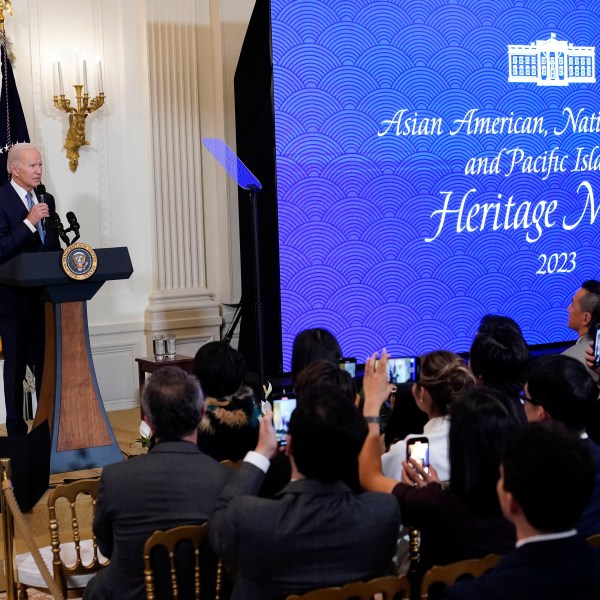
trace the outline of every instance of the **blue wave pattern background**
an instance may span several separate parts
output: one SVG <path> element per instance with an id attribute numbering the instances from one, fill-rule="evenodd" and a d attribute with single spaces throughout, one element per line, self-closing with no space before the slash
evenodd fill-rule
<path id="1" fill-rule="evenodd" d="M 383 346 L 393 355 L 414 355 L 437 349 L 468 350 L 481 316 L 490 312 L 510 315 L 518 321 L 531 345 L 573 339 L 574 333 L 567 328 L 567 304 L 583 280 L 600 277 L 600 218 L 592 225 L 589 218 L 571 232 L 557 226 L 544 230 L 538 242 L 528 243 L 524 229 L 457 232 L 452 218 L 432 243 L 439 221 L 431 214 L 443 207 L 443 192 L 453 191 L 453 207 L 467 190 L 475 187 L 477 202 L 498 202 L 498 194 L 520 201 L 557 200 L 559 208 L 554 215 L 575 220 L 586 202 L 577 186 L 585 179 L 597 191 L 600 206 L 600 173 L 553 172 L 547 178 L 529 173 L 465 175 L 465 166 L 470 157 L 495 157 L 502 148 L 519 148 L 535 157 L 557 146 L 573 158 L 581 145 L 589 150 L 600 142 L 597 134 L 568 132 L 558 138 L 552 131 L 564 125 L 563 109 L 600 111 L 597 83 L 542 88 L 534 83 L 508 83 L 507 46 L 548 39 L 551 33 L 576 45 L 600 47 L 600 1 L 551 0 L 511 2 L 504 0 L 272 0 L 274 84 L 284 367 L 289 369 L 293 337 L 303 328 L 320 326 L 331 330 L 340 341 L 344 354 L 362 359 Z M 479 116 L 542 116 L 549 135 L 448 135 L 451 124 L 474 108 Z M 445 134 L 437 136 L 378 136 L 382 122 L 403 109 L 410 115 L 443 119 Z M 577 252 L 577 268 L 571 272 L 537 275 L 541 253 Z"/>

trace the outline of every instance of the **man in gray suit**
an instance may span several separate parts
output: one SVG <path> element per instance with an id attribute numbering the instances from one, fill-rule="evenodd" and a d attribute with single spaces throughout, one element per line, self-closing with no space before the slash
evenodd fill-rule
<path id="1" fill-rule="evenodd" d="M 600 307 L 600 281 L 594 280 L 588 280 L 583 282 L 580 288 L 576 291 L 568 308 L 568 327 L 576 332 L 578 336 L 578 341 L 562 353 L 577 359 L 585 365 L 585 352 L 590 343 L 593 339 L 596 324 L 594 315 L 598 315 L 598 307 Z M 592 369 L 587 369 L 597 383 L 599 378 L 597 373 Z"/>
<path id="2" fill-rule="evenodd" d="M 146 420 L 155 434 L 157 444 L 148 454 L 128 461 L 107 466 L 103 471 L 93 529 L 101 552 L 111 560 L 110 564 L 91 580 L 84 593 L 85 600 L 117 599 L 124 600 L 145 600 L 142 551 L 145 541 L 155 530 L 166 529 L 180 525 L 201 523 L 208 519 L 215 505 L 216 500 L 230 477 L 231 470 L 201 452 L 197 446 L 197 429 L 203 413 L 203 401 L 201 389 L 196 378 L 175 367 L 164 367 L 153 374 L 144 388 L 142 402 Z"/>
<path id="3" fill-rule="evenodd" d="M 257 450 L 248 454 L 221 495 L 209 524 L 209 536 L 214 550 L 237 570 L 232 600 L 281 600 L 289 594 L 303 593 L 314 589 L 383 575 L 390 564 L 395 547 L 399 524 L 399 506 L 391 495 L 374 493 L 356 494 L 340 480 L 356 461 L 367 432 L 365 420 L 354 405 L 354 395 L 331 382 L 320 381 L 317 385 L 300 386 L 304 391 L 290 420 L 286 449 L 292 463 L 292 480 L 273 500 L 256 497 L 277 446 L 270 410 L 262 419 Z"/>

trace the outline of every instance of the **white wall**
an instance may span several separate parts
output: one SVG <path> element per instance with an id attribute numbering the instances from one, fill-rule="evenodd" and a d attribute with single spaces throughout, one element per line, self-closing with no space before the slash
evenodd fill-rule
<path id="1" fill-rule="evenodd" d="M 202 343 L 219 337 L 224 303 L 236 302 L 240 297 L 237 210 L 237 192 L 210 155 L 200 148 L 200 136 L 221 137 L 235 148 L 233 104 L 233 74 L 254 0 L 78 0 L 33 0 L 13 4 L 14 17 L 7 17 L 6 28 L 17 59 L 14 70 L 32 141 L 43 150 L 46 188 L 54 194 L 60 215 L 74 210 L 81 225 L 82 240 L 95 247 L 128 246 L 135 272 L 128 281 L 108 282 L 87 306 L 94 362 L 106 409 L 125 408 L 137 404 L 137 375 L 134 357 L 149 355 L 151 333 L 167 329 L 178 334 L 178 352 L 193 354 Z M 81 147 L 78 171 L 70 172 L 63 147 L 69 119 L 52 105 L 52 62 L 61 59 L 65 87 L 73 97 L 75 48 L 91 60 L 98 54 L 103 60 L 106 105 L 87 118 L 86 131 L 89 146 Z M 156 65 L 166 59 L 163 41 L 149 43 L 149 37 L 171 20 L 185 25 L 188 20 L 195 33 L 189 47 L 179 41 L 177 61 L 193 60 L 197 66 L 181 83 L 199 86 L 197 130 L 184 120 L 179 89 L 163 86 Z M 199 215 L 196 231 L 198 282 L 190 284 L 185 276 L 165 284 L 165 270 L 189 258 L 173 241 L 162 236 L 164 209 L 171 192 L 158 189 L 155 182 L 171 178 L 180 169 L 181 185 L 173 191 L 182 210 L 167 212 L 174 239 L 183 233 L 189 208 Z M 176 143 L 169 167 L 161 157 L 164 149 L 156 146 L 164 132 L 156 130 L 157 122 Z M 169 112 L 157 104 L 157 92 L 170 105 Z M 189 162 L 186 148 L 193 148 L 198 160 Z M 90 75 L 90 95 L 96 92 L 95 76 Z"/>

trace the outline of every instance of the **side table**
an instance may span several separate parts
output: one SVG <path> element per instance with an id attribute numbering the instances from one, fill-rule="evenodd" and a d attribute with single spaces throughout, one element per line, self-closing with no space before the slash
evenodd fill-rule
<path id="1" fill-rule="evenodd" d="M 146 373 L 152 374 L 159 369 L 166 366 L 171 366 L 178 367 L 189 373 L 192 373 L 193 358 L 185 355 L 176 354 L 174 358 L 166 358 L 162 360 L 156 360 L 152 357 L 134 358 L 138 365 L 139 385 L 140 397 L 145 383 Z"/>

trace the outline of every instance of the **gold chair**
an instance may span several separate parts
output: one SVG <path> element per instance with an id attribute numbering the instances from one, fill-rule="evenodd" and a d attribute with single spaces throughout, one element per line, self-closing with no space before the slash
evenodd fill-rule
<path id="1" fill-rule="evenodd" d="M 187 525 L 175 527 L 164 531 L 155 531 L 146 542 L 143 550 L 145 587 L 147 600 L 158 600 L 155 569 L 153 565 L 153 551 L 161 546 L 167 550 L 169 578 L 172 597 L 176 600 L 180 597 L 181 585 L 180 579 L 182 574 L 178 572 L 178 567 L 176 557 L 178 544 L 187 541 L 193 545 L 193 570 L 191 574 L 193 579 L 193 592 L 195 600 L 199 600 L 201 592 L 201 576 L 202 554 L 209 526 L 205 523 L 200 525 Z M 223 563 L 218 559 L 216 568 L 215 591 L 215 600 L 219 600 L 221 591 Z M 189 593 L 184 596 L 189 598 Z"/>
<path id="2" fill-rule="evenodd" d="M 315 590 L 302 595 L 290 595 L 285 600 L 371 600 L 376 597 L 379 600 L 395 600 L 408 599 L 410 587 L 407 576 L 398 577 L 394 576 L 386 576 L 373 579 L 367 582 L 362 581 L 349 583 L 341 587 L 331 587 Z"/>
<path id="3" fill-rule="evenodd" d="M 432 586 L 436 585 L 438 591 L 453 584 L 458 580 L 464 578 L 475 578 L 480 576 L 491 570 L 501 559 L 503 555 L 495 554 L 491 554 L 481 559 L 473 559 L 456 562 L 445 566 L 434 566 L 425 573 L 422 579 L 421 586 L 421 599 L 428 600 Z"/>
<path id="4" fill-rule="evenodd" d="M 589 544 L 596 548 L 600 548 L 600 533 L 589 536 L 589 537 L 586 538 Z"/>
<path id="5" fill-rule="evenodd" d="M 83 590 L 89 581 L 100 569 L 108 564 L 108 560 L 99 552 L 95 537 L 92 532 L 89 539 L 81 539 L 81 528 L 91 529 L 95 513 L 99 484 L 99 479 L 85 479 L 66 484 L 57 485 L 49 494 L 47 503 L 49 516 L 50 545 L 39 550 L 53 577 L 66 596 L 67 590 Z M 18 554 L 15 560 L 19 600 L 27 600 L 27 588 L 46 590 L 46 585 L 30 553 Z"/>

